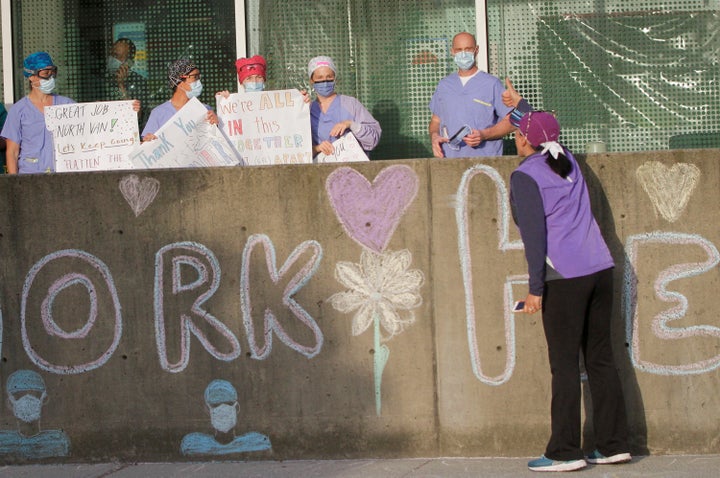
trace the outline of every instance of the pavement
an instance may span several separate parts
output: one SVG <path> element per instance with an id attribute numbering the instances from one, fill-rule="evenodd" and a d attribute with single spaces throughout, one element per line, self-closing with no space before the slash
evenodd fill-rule
<path id="1" fill-rule="evenodd" d="M 316 460 L 280 461 L 154 463 L 120 463 L 0 466 L 0 477 L 65 478 L 147 478 L 181 477 L 244 478 L 337 478 L 407 478 L 514 477 L 537 477 L 538 473 L 527 470 L 527 461 L 532 458 L 415 458 L 409 459 Z M 686 477 L 700 478 L 720 476 L 720 455 L 663 455 L 634 457 L 631 463 L 616 465 L 591 465 L 580 471 L 563 473 L 562 476 L 595 477 L 661 477 L 665 478 Z"/>

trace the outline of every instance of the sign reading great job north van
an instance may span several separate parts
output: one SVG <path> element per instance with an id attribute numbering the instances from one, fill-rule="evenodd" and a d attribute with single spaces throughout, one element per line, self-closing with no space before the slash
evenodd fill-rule
<path id="1" fill-rule="evenodd" d="M 130 154 L 130 158 L 136 169 L 152 169 L 197 167 L 233 166 L 241 164 L 241 158 L 217 126 L 209 124 L 206 118 L 208 110 L 197 98 L 193 98 L 155 132 L 156 139 L 144 142 Z"/>
<path id="2" fill-rule="evenodd" d="M 302 94 L 295 89 L 272 91 L 235 93 L 227 97 L 217 96 L 217 111 L 222 123 L 224 131 L 247 165 L 263 165 L 312 163 L 312 142 L 310 128 L 310 105 L 304 102 Z"/>
<path id="3" fill-rule="evenodd" d="M 133 110 L 132 101 L 115 101 L 111 102 L 77 103 L 45 107 L 45 120 L 46 126 L 53 136 L 55 152 L 55 169 L 59 172 L 69 172 L 130 169 L 134 168 L 128 154 L 139 144 L 137 113 Z"/>

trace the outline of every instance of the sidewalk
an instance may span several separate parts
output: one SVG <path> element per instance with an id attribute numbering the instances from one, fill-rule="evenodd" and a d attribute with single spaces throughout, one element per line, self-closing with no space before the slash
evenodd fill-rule
<path id="1" fill-rule="evenodd" d="M 167 477 L 250 478 L 406 478 L 514 477 L 547 476 L 553 473 L 540 473 L 529 471 L 526 465 L 529 458 L 432 458 L 434 459 L 335 460 L 198 463 L 152 463 L 130 464 L 115 463 L 97 464 L 1 466 L 0 477 L 65 478 L 163 478 Z M 631 463 L 619 465 L 591 465 L 580 471 L 560 474 L 560 476 L 597 477 L 637 477 L 690 478 L 717 477 L 720 472 L 720 455 L 669 455 L 663 456 L 635 457 Z"/>

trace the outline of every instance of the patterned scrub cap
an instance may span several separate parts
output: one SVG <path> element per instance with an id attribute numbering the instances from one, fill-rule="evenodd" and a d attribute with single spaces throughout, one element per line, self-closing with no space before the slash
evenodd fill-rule
<path id="1" fill-rule="evenodd" d="M 192 71 L 199 68 L 189 59 L 179 59 L 172 63 L 168 67 L 168 76 L 169 86 L 171 89 L 175 87 L 183 81 L 183 77 L 187 76 Z"/>

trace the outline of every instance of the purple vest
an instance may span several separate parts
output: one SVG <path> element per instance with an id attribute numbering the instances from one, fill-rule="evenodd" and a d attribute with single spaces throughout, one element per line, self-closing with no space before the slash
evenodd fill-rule
<path id="1" fill-rule="evenodd" d="M 571 278 L 584 276 L 615 266 L 612 257 L 592 213 L 586 184 L 576 160 L 566 148 L 565 153 L 573 165 L 573 169 L 566 179 L 553 172 L 547 164 L 544 155 L 538 154 L 531 155 L 518 166 L 517 170 L 529 175 L 537 183 L 543 202 L 547 233 L 547 249 L 546 262 L 564 278 Z"/>

